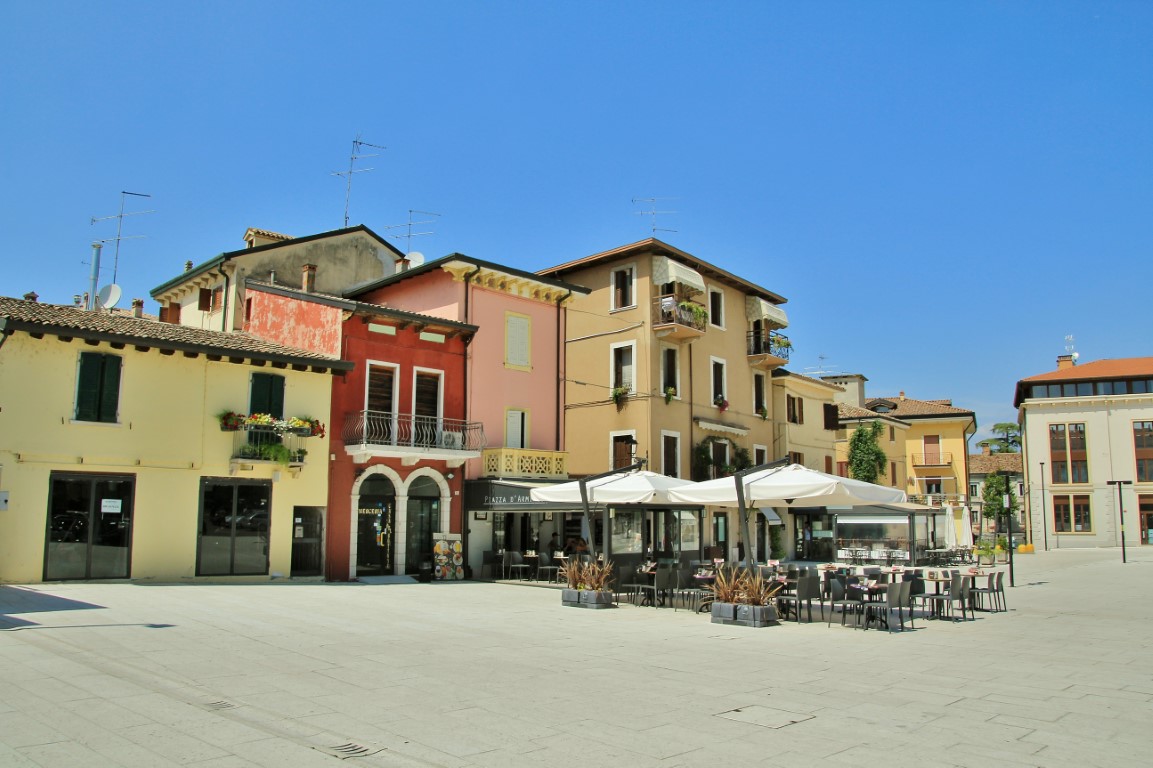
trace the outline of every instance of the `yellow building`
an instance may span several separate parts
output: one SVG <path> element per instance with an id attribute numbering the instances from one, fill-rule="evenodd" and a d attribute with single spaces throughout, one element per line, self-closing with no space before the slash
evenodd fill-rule
<path id="1" fill-rule="evenodd" d="M 632 457 L 647 458 L 651 470 L 678 478 L 703 479 L 730 473 L 736 468 L 774 460 L 774 409 L 770 377 L 774 369 L 787 363 L 792 345 L 780 330 L 787 326 L 783 297 L 663 242 L 651 238 L 538 272 L 590 288 L 588 295 L 574 295 L 568 307 L 565 352 L 565 443 L 569 448 L 569 474 L 588 475 L 629 464 Z M 735 512 L 717 511 L 707 518 L 702 543 L 731 558 L 737 543 Z"/>
<path id="2" fill-rule="evenodd" d="M 158 579 L 301 576 L 320 575 L 329 442 L 318 424 L 288 423 L 290 417 L 322 417 L 330 411 L 331 374 L 351 367 L 339 360 L 254 339 L 127 316 L 0 298 L 0 582 L 113 578 Z M 269 413 L 269 425 L 235 424 L 237 431 L 225 431 L 219 413 Z"/>

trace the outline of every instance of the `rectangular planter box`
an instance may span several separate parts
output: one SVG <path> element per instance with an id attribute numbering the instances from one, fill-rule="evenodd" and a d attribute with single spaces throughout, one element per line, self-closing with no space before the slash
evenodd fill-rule
<path id="1" fill-rule="evenodd" d="M 713 602 L 711 623 L 752 627 L 756 628 L 779 625 L 778 618 L 774 605 L 758 606 Z"/>
<path id="2" fill-rule="evenodd" d="M 596 609 L 614 608 L 613 593 L 588 590 L 582 590 L 562 589 L 562 606 Z"/>

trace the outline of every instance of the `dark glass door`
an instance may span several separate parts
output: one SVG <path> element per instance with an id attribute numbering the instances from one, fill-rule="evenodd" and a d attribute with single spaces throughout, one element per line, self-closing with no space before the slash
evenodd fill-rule
<path id="1" fill-rule="evenodd" d="M 53 473 L 50 480 L 47 544 L 44 573 L 45 580 L 127 578 L 130 574 L 130 554 L 134 481 L 133 476 L 90 475 Z"/>
<path id="2" fill-rule="evenodd" d="M 381 476 L 373 476 L 364 481 L 360 489 L 357 519 L 357 537 L 356 570 L 357 576 L 395 575 L 395 494 L 391 481 Z"/>
<path id="3" fill-rule="evenodd" d="M 271 500 L 271 484 L 267 482 L 251 482 L 204 478 L 201 484 L 201 519 L 198 544 L 197 575 L 261 575 L 268 574 Z"/>
<path id="4" fill-rule="evenodd" d="M 439 530 L 440 514 L 440 497 L 439 486 L 426 476 L 415 480 L 410 487 L 406 523 L 406 541 L 405 574 L 417 574 L 423 562 L 432 563 L 433 533 Z"/>

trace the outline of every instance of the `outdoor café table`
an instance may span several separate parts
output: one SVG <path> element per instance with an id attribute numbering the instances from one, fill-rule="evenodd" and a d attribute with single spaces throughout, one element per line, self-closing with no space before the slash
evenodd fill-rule
<path id="1" fill-rule="evenodd" d="M 951 571 L 944 571 L 947 575 L 941 576 L 938 572 L 928 571 L 924 578 L 925 581 L 934 585 L 935 594 L 939 595 L 942 591 L 942 585 L 950 585 L 952 580 Z M 931 617 L 938 617 L 936 607 L 937 601 L 933 601 L 933 607 Z"/>

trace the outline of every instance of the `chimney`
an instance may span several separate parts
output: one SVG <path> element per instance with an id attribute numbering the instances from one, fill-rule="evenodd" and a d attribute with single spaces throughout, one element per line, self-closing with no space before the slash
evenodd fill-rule
<path id="1" fill-rule="evenodd" d="M 27 293 L 23 295 L 23 299 L 29 302 L 36 303 L 39 297 L 36 292 L 32 291 Z"/>
<path id="2" fill-rule="evenodd" d="M 906 398 L 905 392 L 900 390 L 899 395 L 899 400 L 903 402 Z"/>
<path id="3" fill-rule="evenodd" d="M 189 260 L 185 262 L 185 266 L 184 270 L 186 273 L 191 271 L 193 267 L 193 261 Z"/>
<path id="4" fill-rule="evenodd" d="M 144 300 L 139 298 L 132 299 L 132 316 L 135 318 L 141 318 L 143 314 Z"/>
<path id="5" fill-rule="evenodd" d="M 1066 354 L 1057 356 L 1057 370 L 1063 370 L 1076 366 L 1076 357 L 1072 354 Z"/>
<path id="6" fill-rule="evenodd" d="M 991 446 L 987 444 L 982 447 L 982 453 L 985 457 L 991 455 Z"/>
<path id="7" fill-rule="evenodd" d="M 317 265 L 313 264 L 304 264 L 302 268 L 302 276 L 301 285 L 303 292 L 313 293 L 315 290 Z"/>

